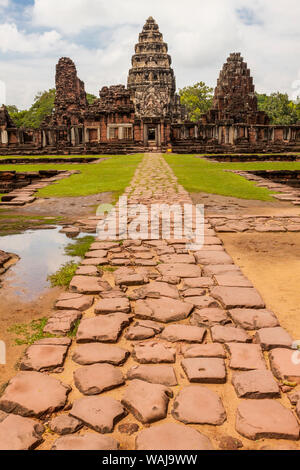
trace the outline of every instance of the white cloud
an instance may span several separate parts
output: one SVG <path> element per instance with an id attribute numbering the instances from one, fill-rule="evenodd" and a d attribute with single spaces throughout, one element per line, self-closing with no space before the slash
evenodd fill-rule
<path id="1" fill-rule="evenodd" d="M 104 85 L 126 83 L 127 75 L 135 44 L 146 18 L 151 15 L 156 19 L 167 43 L 172 57 L 178 88 L 202 80 L 214 87 L 221 68 L 230 52 L 240 51 L 250 67 L 257 90 L 261 92 L 283 91 L 293 95 L 292 83 L 300 77 L 300 68 L 298 63 L 300 34 L 299 25 L 300 4 L 298 0 L 287 0 L 283 2 L 264 0 L 209 0 L 163 0 L 144 1 L 140 0 L 69 0 L 35 0 L 34 5 L 25 11 L 31 21 L 29 33 L 18 29 L 18 25 L 6 20 L 0 27 L 0 51 L 19 54 L 14 60 L 2 58 L 0 65 L 0 79 L 8 80 L 8 101 L 26 106 L 30 104 L 31 97 L 39 90 L 43 90 L 53 83 L 55 64 L 60 56 L 67 55 L 75 61 L 79 77 L 85 81 L 87 90 L 96 93 Z M 24 80 L 28 91 L 22 95 Z"/>

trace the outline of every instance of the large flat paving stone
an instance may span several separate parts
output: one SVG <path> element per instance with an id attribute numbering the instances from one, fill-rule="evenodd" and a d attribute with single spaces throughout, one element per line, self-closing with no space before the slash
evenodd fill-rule
<path id="1" fill-rule="evenodd" d="M 110 364 L 104 364 L 96 364 L 85 366 L 74 371 L 74 381 L 75 385 L 83 395 L 95 395 L 112 389 L 124 384 L 125 382 L 123 375 L 120 369 Z"/>
<path id="2" fill-rule="evenodd" d="M 101 317 L 89 318 L 82 320 L 78 328 L 77 337 L 77 343 L 85 343 L 94 341 L 103 342 L 109 342 L 113 343 L 117 341 L 123 330 L 126 326 L 128 326 L 132 318 L 126 314 L 122 313 L 113 313 Z"/>
<path id="3" fill-rule="evenodd" d="M 257 309 L 239 308 L 229 310 L 230 316 L 236 325 L 247 330 L 255 330 L 263 328 L 269 328 L 279 326 L 278 320 L 274 313 L 268 310 L 264 309 Z"/>
<path id="4" fill-rule="evenodd" d="M 80 429 L 81 429 L 83 425 L 82 422 L 71 416 L 66 414 L 61 414 L 51 419 L 49 423 L 49 427 L 51 431 L 61 435 L 71 434 L 76 432 Z"/>
<path id="5" fill-rule="evenodd" d="M 107 255 L 107 250 L 93 250 L 85 253 L 85 257 L 88 258 L 105 258 Z"/>
<path id="6" fill-rule="evenodd" d="M 183 388 L 179 393 L 175 399 L 172 411 L 172 414 L 174 418 L 186 424 L 201 424 L 220 425 L 224 423 L 226 419 L 226 412 L 220 397 L 217 393 L 203 386 L 189 386 Z"/>
<path id="7" fill-rule="evenodd" d="M 128 411 L 129 411 L 134 415 L 136 419 L 145 424 L 157 421 L 166 417 L 169 400 L 173 395 L 172 390 L 163 385 L 150 383 L 138 379 L 134 379 L 126 389 L 122 399 L 122 403 Z"/>
<path id="8" fill-rule="evenodd" d="M 263 400 L 243 400 L 238 407 L 236 417 L 236 430 L 243 436 L 249 439 L 255 440 L 263 438 L 288 439 L 295 440 L 299 439 L 299 426 L 296 418 L 292 412 L 277 401 L 273 399 L 265 399 Z"/>
<path id="9" fill-rule="evenodd" d="M 188 317 L 193 308 L 193 305 L 182 301 L 168 298 L 162 298 L 158 299 L 137 300 L 135 307 L 135 316 L 138 318 L 154 320 L 161 322 L 166 323 L 173 321 L 183 320 Z"/>
<path id="10" fill-rule="evenodd" d="M 182 355 L 183 353 L 184 358 L 207 357 L 226 358 L 226 354 L 224 348 L 221 344 L 217 343 L 210 343 L 206 344 L 198 344 L 186 345 L 182 345 L 181 349 Z"/>
<path id="11" fill-rule="evenodd" d="M 107 314 L 117 312 L 129 313 L 130 311 L 130 303 L 128 299 L 126 298 L 111 298 L 109 299 L 102 299 L 96 302 L 94 309 L 96 315 L 97 314 Z"/>
<path id="12" fill-rule="evenodd" d="M 71 291 L 83 294 L 97 294 L 107 290 L 109 290 L 110 286 L 106 281 L 102 281 L 101 278 L 93 276 L 85 276 L 75 275 L 71 281 L 69 287 Z"/>
<path id="13" fill-rule="evenodd" d="M 66 355 L 67 355 L 68 347 L 67 345 L 47 344 L 33 344 L 27 348 L 21 361 L 20 366 L 20 370 L 31 370 L 43 372 L 44 371 L 49 371 L 63 366 Z"/>
<path id="14" fill-rule="evenodd" d="M 220 301 L 224 308 L 229 309 L 241 307 L 250 308 L 264 308 L 265 304 L 263 300 L 257 290 L 253 288 L 237 287 L 232 287 L 216 286 L 211 289 L 211 296 L 215 298 Z"/>
<path id="15" fill-rule="evenodd" d="M 179 293 L 176 287 L 165 282 L 153 281 L 155 282 L 150 283 L 145 286 L 138 289 L 134 290 L 133 294 L 135 295 L 137 299 L 142 299 L 148 297 L 156 298 L 163 297 L 169 297 L 175 299 L 179 299 Z"/>
<path id="16" fill-rule="evenodd" d="M 76 310 L 83 311 L 89 309 L 92 305 L 95 298 L 91 295 L 87 295 L 68 292 L 61 294 L 57 300 L 55 306 L 58 309 L 72 310 Z"/>
<path id="17" fill-rule="evenodd" d="M 230 322 L 230 320 L 225 310 L 217 307 L 212 307 L 210 308 L 203 308 L 194 310 L 191 316 L 190 321 L 192 325 L 202 326 L 206 326 L 210 327 L 216 325 L 224 325 Z"/>
<path id="18" fill-rule="evenodd" d="M 203 269 L 203 275 L 206 276 L 213 276 L 221 274 L 234 273 L 232 272 L 242 274 L 241 270 L 235 265 L 233 264 L 212 264 L 210 265 L 205 265 Z"/>
<path id="19" fill-rule="evenodd" d="M 226 325 L 225 326 L 221 325 L 216 325 L 211 327 L 211 334 L 213 342 L 226 343 L 230 343 L 234 342 L 239 343 L 247 343 L 252 341 L 251 337 L 242 329 L 237 327 Z"/>
<path id="20" fill-rule="evenodd" d="M 71 331 L 75 326 L 77 321 L 81 319 L 82 313 L 78 310 L 58 310 L 51 315 L 46 324 L 43 330 L 44 333 L 47 333 L 59 335 L 64 335 Z"/>
<path id="21" fill-rule="evenodd" d="M 149 281 L 148 280 L 146 276 L 139 273 L 138 273 L 131 271 L 132 272 L 115 274 L 115 283 L 116 285 L 125 286 L 129 286 L 142 285 Z"/>
<path id="22" fill-rule="evenodd" d="M 223 274 L 215 275 L 214 277 L 216 281 L 216 282 L 219 286 L 236 287 L 253 287 L 252 283 L 244 276 L 239 273 L 232 272 L 232 273 Z"/>
<path id="23" fill-rule="evenodd" d="M 206 333 L 206 329 L 201 327 L 188 325 L 178 324 L 173 324 L 171 325 L 167 325 L 161 334 L 160 337 L 165 340 L 172 342 L 176 342 L 183 341 L 191 343 L 202 343 L 205 337 Z"/>
<path id="24" fill-rule="evenodd" d="M 293 342 L 292 338 L 286 330 L 281 327 L 276 327 L 272 328 L 263 328 L 257 331 L 255 335 L 255 342 L 261 344 L 262 349 L 267 351 L 274 348 L 291 348 Z"/>
<path id="25" fill-rule="evenodd" d="M 222 265 L 233 264 L 232 258 L 224 251 L 206 251 L 206 252 L 203 250 L 195 252 L 195 256 L 197 263 L 201 264 L 202 265 Z"/>
<path id="26" fill-rule="evenodd" d="M 271 368 L 276 378 L 280 380 L 287 380 L 285 381 L 300 383 L 300 356 L 299 351 L 291 350 L 284 348 L 276 348 L 271 351 L 269 355 L 270 363 Z"/>
<path id="27" fill-rule="evenodd" d="M 200 296 L 193 296 L 187 297 L 183 300 L 187 303 L 191 303 L 194 307 L 198 309 L 211 308 L 215 308 L 219 307 L 219 305 L 217 301 L 212 297 L 208 295 L 202 295 Z"/>
<path id="28" fill-rule="evenodd" d="M 81 450 L 85 451 L 90 450 L 119 450 L 119 443 L 115 439 L 110 436 L 106 436 L 98 435 L 94 433 L 87 433 L 83 435 L 70 435 L 62 437 L 56 440 L 53 445 L 51 450 L 61 451 L 76 450 Z"/>
<path id="29" fill-rule="evenodd" d="M 142 340 L 151 338 L 155 336 L 156 332 L 152 329 L 146 327 L 134 325 L 128 328 L 125 334 L 125 338 L 128 340 Z"/>
<path id="30" fill-rule="evenodd" d="M 157 270 L 164 276 L 173 276 L 181 278 L 197 278 L 201 276 L 201 268 L 198 266 L 190 264 L 184 263 L 176 263 L 174 264 L 161 264 L 157 266 Z"/>
<path id="31" fill-rule="evenodd" d="M 0 423 L 0 451 L 8 450 L 10 451 L 31 450 L 35 448 L 44 441 L 43 440 L 42 436 L 45 429 L 43 425 L 31 419 L 12 414 L 8 414 Z"/>
<path id="32" fill-rule="evenodd" d="M 231 369 L 241 370 L 244 371 L 257 369 L 258 370 L 266 370 L 266 364 L 263 356 L 262 351 L 260 346 L 256 344 L 234 343 L 227 343 L 226 346 L 230 354 L 230 361 L 229 365 Z"/>
<path id="33" fill-rule="evenodd" d="M 271 371 L 267 370 L 250 370 L 252 371 L 234 373 L 232 379 L 232 383 L 235 389 L 236 393 L 239 398 L 273 398 L 280 397 L 280 391 L 279 386 L 273 375 Z"/>
<path id="34" fill-rule="evenodd" d="M 126 350 L 117 346 L 105 344 L 95 343 L 87 343 L 78 345 L 74 352 L 72 357 L 73 361 L 81 365 L 89 365 L 97 363 L 106 363 L 118 366 L 122 365 L 128 358 L 130 353 Z"/>
<path id="35" fill-rule="evenodd" d="M 202 288 L 209 287 L 214 285 L 214 282 L 212 278 L 210 277 L 200 277 L 198 278 L 188 278 L 184 280 L 183 289 L 198 288 Z"/>
<path id="36" fill-rule="evenodd" d="M 10 413 L 18 414 L 25 417 L 42 417 L 59 410 L 65 406 L 68 394 L 71 390 L 70 386 L 64 384 L 60 381 L 53 377 L 39 372 L 31 372 L 20 372 L 10 380 L 8 385 L 0 400 L 0 410 Z"/>
<path id="37" fill-rule="evenodd" d="M 195 429 L 186 426 L 173 423 L 163 423 L 165 424 L 150 427 L 142 430 L 138 435 L 136 439 L 136 450 L 181 450 L 179 451 L 188 450 L 213 450 L 213 447 L 208 437 L 199 432 Z"/>
<path id="38" fill-rule="evenodd" d="M 226 382 L 226 369 L 224 360 L 219 358 L 187 358 L 182 360 L 181 364 L 184 371 L 188 379 L 192 383 L 211 383 L 218 384 Z"/>
<path id="39" fill-rule="evenodd" d="M 167 254 L 160 256 L 160 260 L 162 263 L 171 264 L 176 264 L 180 263 L 189 264 L 195 264 L 195 258 L 193 255 L 189 254 Z"/>
<path id="40" fill-rule="evenodd" d="M 113 432 L 114 426 L 126 415 L 126 411 L 121 403 L 113 398 L 108 396 L 92 396 L 81 398 L 75 401 L 70 411 L 70 415 L 80 420 L 87 426 L 102 434 Z"/>
<path id="41" fill-rule="evenodd" d="M 172 366 L 161 364 L 163 365 L 136 365 L 130 368 L 127 373 L 127 379 L 131 380 L 136 379 L 143 380 L 150 383 L 159 384 L 167 386 L 174 386 L 178 384 L 175 372 Z"/>
<path id="42" fill-rule="evenodd" d="M 159 341 L 149 341 L 136 344 L 133 348 L 132 355 L 136 361 L 142 364 L 146 364 L 148 363 L 152 364 L 165 363 L 174 363 L 176 358 L 176 350 L 171 347 L 166 345 Z"/>

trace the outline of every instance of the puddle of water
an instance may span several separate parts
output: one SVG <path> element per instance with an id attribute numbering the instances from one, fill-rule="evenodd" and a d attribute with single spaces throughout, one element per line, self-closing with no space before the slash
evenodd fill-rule
<path id="1" fill-rule="evenodd" d="M 22 301 L 29 301 L 34 299 L 51 286 L 47 279 L 48 275 L 55 272 L 65 263 L 71 261 L 78 262 L 78 258 L 66 255 L 64 251 L 64 247 L 73 241 L 64 234 L 59 232 L 61 226 L 54 229 L 44 230 L 30 230 L 20 234 L 6 236 L 0 237 L 0 249 L 9 252 L 17 254 L 20 258 L 18 262 L 8 270 L 2 279 L 2 287 L 0 290 L 0 296 L 2 290 L 11 290 L 14 296 L 18 296 Z M 88 234 L 80 234 L 81 237 Z"/>

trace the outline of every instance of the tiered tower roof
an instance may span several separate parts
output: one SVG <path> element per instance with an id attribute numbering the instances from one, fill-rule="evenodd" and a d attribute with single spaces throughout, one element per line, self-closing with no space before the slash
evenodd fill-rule
<path id="1" fill-rule="evenodd" d="M 254 124 L 259 123 L 264 123 L 267 119 L 266 115 L 258 110 L 254 84 L 248 67 L 240 53 L 231 53 L 223 67 L 220 73 L 215 90 L 212 111 L 210 114 L 214 116 L 217 121 L 232 121 L 238 123 L 250 123 Z"/>
<path id="2" fill-rule="evenodd" d="M 175 95 L 176 85 L 174 72 L 171 66 L 171 58 L 168 52 L 168 47 L 164 40 L 157 24 L 153 18 L 149 17 L 146 21 L 142 31 L 139 35 L 139 40 L 135 47 L 135 53 L 132 58 L 132 67 L 129 71 L 128 80 L 128 87 L 135 105 L 135 112 L 138 117 L 156 117 L 160 116 L 169 117 L 179 116 L 181 112 L 179 102 L 179 98 Z"/>

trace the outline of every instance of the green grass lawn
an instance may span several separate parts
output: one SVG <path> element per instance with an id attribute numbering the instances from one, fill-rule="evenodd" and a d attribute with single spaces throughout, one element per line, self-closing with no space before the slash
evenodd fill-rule
<path id="1" fill-rule="evenodd" d="M 59 181 L 40 190 L 37 194 L 38 197 L 66 197 L 85 196 L 105 192 L 113 192 L 116 199 L 122 193 L 133 177 L 136 168 L 143 158 L 143 154 L 136 154 L 134 155 L 110 156 L 105 160 L 97 164 L 92 163 L 88 164 L 62 164 L 56 165 L 50 163 L 44 164 L 35 164 L 9 165 L 11 164 L 0 165 L 0 170 L 13 170 L 25 172 L 28 171 L 36 171 L 46 169 L 75 170 L 81 172 Z"/>
<path id="2" fill-rule="evenodd" d="M 246 199 L 253 199 L 257 200 L 270 201 L 274 200 L 271 195 L 275 193 L 263 188 L 256 187 L 254 183 L 238 175 L 224 171 L 225 169 L 249 171 L 262 170 L 300 170 L 300 162 L 253 162 L 215 163 L 199 158 L 195 158 L 195 155 L 186 155 L 166 154 L 164 157 L 177 177 L 180 184 L 189 192 L 203 192 Z"/>

